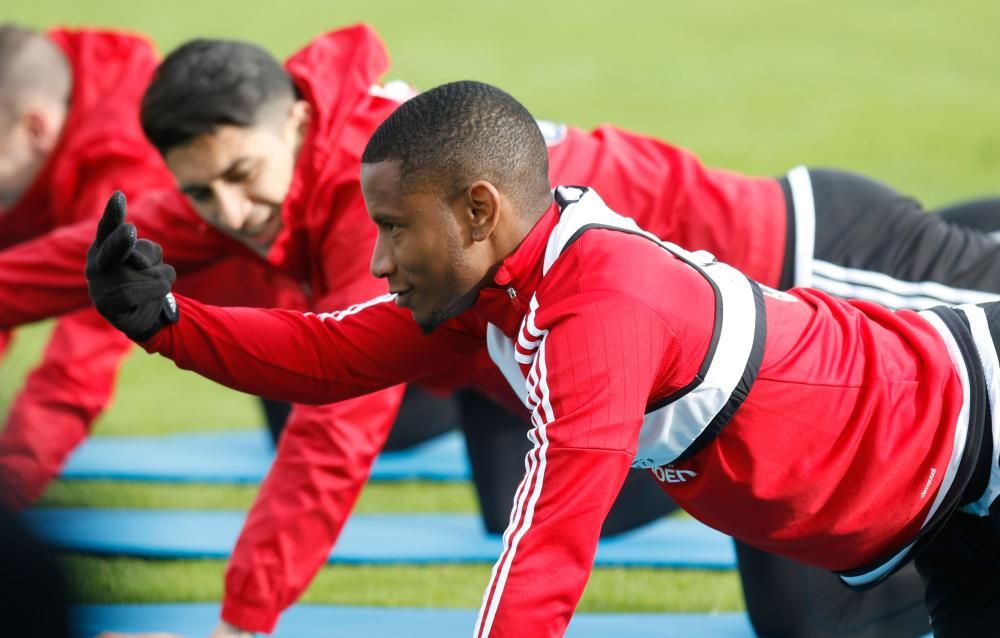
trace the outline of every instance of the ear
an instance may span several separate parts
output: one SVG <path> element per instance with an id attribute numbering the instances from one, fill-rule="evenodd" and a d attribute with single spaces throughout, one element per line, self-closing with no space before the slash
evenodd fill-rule
<path id="1" fill-rule="evenodd" d="M 46 154 L 53 150 L 58 141 L 61 128 L 60 123 L 56 121 L 56 117 L 42 109 L 32 109 L 22 112 L 21 119 L 33 149 Z"/>
<path id="2" fill-rule="evenodd" d="M 479 242 L 487 240 L 494 232 L 500 220 L 503 206 L 503 200 L 499 192 L 494 185 L 487 181 L 480 180 L 471 184 L 465 192 L 467 215 L 471 239 Z"/>
<path id="3" fill-rule="evenodd" d="M 291 105 L 289 111 L 289 125 L 298 135 L 303 137 L 307 134 L 312 115 L 311 111 L 312 107 L 306 100 L 295 100 Z"/>

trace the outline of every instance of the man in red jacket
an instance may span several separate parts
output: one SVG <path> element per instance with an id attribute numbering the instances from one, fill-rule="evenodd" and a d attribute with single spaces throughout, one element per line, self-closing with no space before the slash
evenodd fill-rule
<path id="1" fill-rule="evenodd" d="M 58 228 L 95 217 L 108 188 L 121 188 L 132 194 L 169 185 L 171 177 L 141 132 L 138 120 L 138 103 L 158 60 L 148 40 L 125 33 L 86 30 L 72 31 L 59 29 L 43 33 L 8 23 L 0 26 L 0 251 Z M 83 310 L 59 319 L 42 363 L 28 378 L 27 389 L 18 396 L 0 442 L 0 464 L 9 472 L 3 500 L 33 500 L 61 465 L 60 450 L 63 440 L 79 441 L 109 399 L 115 370 L 130 344 L 102 327 L 99 315 Z M 9 330 L 0 330 L 0 354 L 10 336 Z"/>
<path id="2" fill-rule="evenodd" d="M 141 130 L 138 114 L 140 100 L 159 59 L 145 38 L 121 32 L 58 29 L 43 33 L 9 23 L 0 28 L 0 252 L 23 246 L 30 252 L 45 247 L 37 256 L 47 262 L 19 271 L 30 279 L 22 286 L 15 277 L 0 287 L 13 308 L 46 309 L 32 283 L 35 279 L 51 284 L 50 272 L 65 267 L 67 257 L 52 250 L 52 237 L 69 226 L 92 223 L 108 189 L 122 189 L 151 204 L 169 199 L 172 214 L 168 219 L 152 216 L 143 230 L 155 236 L 180 235 L 186 250 L 200 269 L 208 263 L 205 253 L 232 254 L 233 249 L 196 216 L 182 197 L 169 198 L 174 179 Z M 25 387 L 15 398 L 0 438 L 0 472 L 3 482 L 0 499 L 18 509 L 36 500 L 59 471 L 67 455 L 83 439 L 97 415 L 109 402 L 118 368 L 130 345 L 90 310 L 75 304 L 59 311 L 74 311 L 58 320 L 41 364 L 27 378 Z M 254 259 L 239 256 L 222 260 L 210 270 L 184 282 L 184 289 L 192 295 L 223 305 L 299 306 L 300 293 L 288 281 L 279 281 Z M 249 285 L 239 288 L 217 287 L 218 278 L 238 278 Z M 79 289 L 79 265 L 75 262 L 63 275 Z M 11 332 L 19 322 L 0 327 L 0 354 Z"/>
<path id="3" fill-rule="evenodd" d="M 1000 619 L 995 601 L 998 532 L 989 510 L 1000 489 L 994 453 L 1000 438 L 990 407 L 1000 400 L 996 339 L 1000 336 L 1000 307 L 996 303 L 893 312 L 866 301 L 843 301 L 808 288 L 782 293 L 758 284 L 705 253 L 691 253 L 663 241 L 610 210 L 594 190 L 578 186 L 549 189 L 546 145 L 529 113 L 511 97 L 489 85 L 458 81 L 407 101 L 376 130 L 362 157 L 362 190 L 378 233 L 371 272 L 388 281 L 390 293 L 333 313 L 213 308 L 169 293 L 174 274 L 158 247 L 124 224 L 124 197 L 111 198 L 88 259 L 87 274 L 96 308 L 114 325 L 148 349 L 231 387 L 304 403 L 341 400 L 452 368 L 484 346 L 531 414 L 531 451 L 475 629 L 476 636 L 557 636 L 565 630 L 591 569 L 602 522 L 630 467 L 646 469 L 693 516 L 751 545 L 836 572 L 857 588 L 880 582 L 914 554 L 928 587 L 929 609 L 937 635 L 985 635 Z"/>

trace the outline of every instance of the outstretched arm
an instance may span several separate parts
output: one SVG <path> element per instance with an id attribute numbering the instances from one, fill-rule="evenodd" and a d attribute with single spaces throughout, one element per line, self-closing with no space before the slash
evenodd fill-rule
<path id="1" fill-rule="evenodd" d="M 135 227 L 124 223 L 125 199 L 118 193 L 109 203 L 88 256 L 87 270 L 90 292 L 99 313 L 148 350 L 172 358 L 180 368 L 189 369 L 232 388 L 275 399 L 304 403 L 327 403 L 359 396 L 449 368 L 483 343 L 474 326 L 452 322 L 425 336 L 405 310 L 397 308 L 390 294 L 332 313 L 314 314 L 289 311 L 214 307 L 171 295 L 174 270 L 162 261 L 162 252 L 156 244 L 136 237 Z"/>
<path id="2" fill-rule="evenodd" d="M 86 281 L 82 276 L 87 250 L 93 237 L 94 223 L 90 220 L 56 230 L 31 241 L 25 242 L 0 252 L 0 327 L 8 329 L 89 306 L 90 300 L 87 294 Z"/>
<path id="3" fill-rule="evenodd" d="M 335 313 L 314 314 L 291 311 L 212 307 L 178 296 L 179 320 L 140 345 L 150 352 L 156 352 L 174 360 L 178 367 L 189 369 L 229 387 L 278 400 L 312 404 L 340 401 L 408 382 L 453 366 L 480 341 L 462 333 L 449 340 L 446 331 L 424 336 L 405 310 L 395 307 L 394 296 L 386 295 Z"/>

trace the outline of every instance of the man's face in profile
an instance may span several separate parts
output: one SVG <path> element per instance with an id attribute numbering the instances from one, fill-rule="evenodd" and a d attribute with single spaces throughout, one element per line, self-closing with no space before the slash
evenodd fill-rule
<path id="1" fill-rule="evenodd" d="M 388 161 L 362 165 L 361 183 L 370 216 L 379 229 L 371 265 L 372 275 L 388 280 L 390 291 L 396 294 L 396 305 L 410 309 L 416 322 L 428 333 L 444 321 L 462 312 L 475 301 L 482 275 L 469 258 L 470 241 L 461 222 L 460 202 L 448 202 L 444 195 L 433 190 L 403 189 L 398 162 Z"/>

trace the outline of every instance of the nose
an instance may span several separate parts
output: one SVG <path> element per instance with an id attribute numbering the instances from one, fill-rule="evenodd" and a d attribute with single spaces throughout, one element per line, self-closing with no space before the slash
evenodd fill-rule
<path id="1" fill-rule="evenodd" d="M 216 218 L 220 225 L 231 230 L 238 230 L 242 228 L 252 209 L 253 203 L 238 189 L 226 184 L 222 184 L 214 188 L 218 208 Z"/>
<path id="2" fill-rule="evenodd" d="M 370 266 L 371 274 L 377 278 L 386 278 L 392 275 L 396 269 L 396 264 L 391 248 L 390 243 L 383 232 L 379 231 L 377 237 L 374 248 Z"/>

